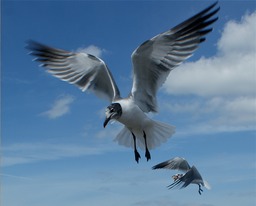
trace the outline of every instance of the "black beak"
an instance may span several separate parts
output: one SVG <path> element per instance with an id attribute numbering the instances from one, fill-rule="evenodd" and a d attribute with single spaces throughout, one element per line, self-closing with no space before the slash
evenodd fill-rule
<path id="1" fill-rule="evenodd" d="M 111 120 L 111 115 L 107 117 L 106 117 L 103 125 L 104 127 L 105 128 L 110 120 Z"/>

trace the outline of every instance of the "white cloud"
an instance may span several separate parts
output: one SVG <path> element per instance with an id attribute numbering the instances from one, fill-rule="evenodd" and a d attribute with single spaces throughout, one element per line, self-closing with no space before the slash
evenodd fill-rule
<path id="1" fill-rule="evenodd" d="M 90 45 L 90 46 L 84 48 L 80 48 L 76 51 L 78 52 L 82 52 L 90 54 L 100 58 L 105 50 L 98 47 L 94 45 Z"/>
<path id="2" fill-rule="evenodd" d="M 256 17 L 256 11 L 250 15 L 246 15 L 238 22 L 231 21 L 227 23 L 217 44 L 218 51 L 215 57 L 207 58 L 202 58 L 195 62 L 185 63 L 171 73 L 164 86 L 165 91 L 171 94 L 192 94 L 206 97 L 222 95 L 256 95 L 256 85 L 255 81 L 256 75 Z"/>
<path id="3" fill-rule="evenodd" d="M 163 104 L 162 108 L 167 110 L 171 112 L 172 116 L 178 115 L 176 116 L 184 119 L 183 122 L 186 122 L 183 129 L 177 130 L 177 134 L 181 134 L 185 135 L 190 134 L 205 134 L 222 132 L 239 131 L 243 131 L 256 130 L 256 100 L 254 97 L 244 96 L 234 98 L 214 97 L 206 99 L 197 98 L 185 102 L 177 103 L 173 103 Z"/>
<path id="4" fill-rule="evenodd" d="M 51 108 L 47 111 L 42 113 L 42 115 L 44 115 L 51 119 L 54 119 L 60 117 L 64 115 L 70 111 L 70 106 L 74 99 L 72 96 L 68 95 L 64 95 L 64 96 L 59 97 L 54 103 Z"/>
<path id="5" fill-rule="evenodd" d="M 241 97 L 229 101 L 229 100 L 221 100 L 218 106 L 217 104 L 216 111 L 218 107 L 219 112 L 224 115 L 220 116 L 217 120 L 219 120 L 217 122 L 218 124 L 222 124 L 232 122 L 232 125 L 237 126 L 250 126 L 255 127 L 255 124 L 250 125 L 252 124 L 250 123 L 255 123 L 256 120 L 256 100 L 255 98 L 247 97 Z"/>
<path id="6" fill-rule="evenodd" d="M 246 53 L 254 53 L 255 55 L 256 49 L 256 26 L 255 22 L 256 18 L 256 12 L 255 12 L 250 15 L 246 15 L 242 17 L 241 22 L 230 21 L 227 23 L 222 35 L 221 39 L 219 40 L 218 45 L 219 50 L 226 54 L 229 54 L 234 52 L 243 54 Z"/>

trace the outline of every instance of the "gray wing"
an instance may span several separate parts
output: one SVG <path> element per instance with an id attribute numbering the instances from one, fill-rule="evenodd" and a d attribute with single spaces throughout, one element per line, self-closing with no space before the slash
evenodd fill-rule
<path id="1" fill-rule="evenodd" d="M 183 158 L 179 157 L 174 157 L 176 158 L 173 158 L 169 160 L 162 162 L 152 167 L 152 169 L 165 169 L 180 170 L 184 172 L 186 172 L 191 168 L 187 161 Z"/>
<path id="2" fill-rule="evenodd" d="M 199 44 L 205 40 L 204 36 L 208 33 L 212 31 L 212 28 L 206 28 L 219 18 L 210 18 L 218 12 L 219 8 L 214 9 L 217 3 L 216 2 L 204 10 L 166 32 L 160 34 L 145 42 L 136 49 L 132 54 L 133 72 L 133 84 L 131 92 L 131 95 L 134 99 L 137 105 L 145 112 L 157 112 L 156 94 L 159 88 L 165 81 L 171 70 L 180 65 L 181 63 L 192 55 L 194 51 L 198 48 Z"/>
<path id="3" fill-rule="evenodd" d="M 35 60 L 41 62 L 41 66 L 46 67 L 47 71 L 54 76 L 62 80 L 75 85 L 79 87 L 83 91 L 87 90 L 91 91 L 100 97 L 109 100 L 110 102 L 120 97 L 120 93 L 118 88 L 113 78 L 111 73 L 104 62 L 100 59 L 92 55 L 80 52 L 76 53 L 54 48 L 38 43 L 34 41 L 28 41 L 28 44 L 26 48 L 30 50 L 30 54 L 36 57 Z"/>
<path id="4" fill-rule="evenodd" d="M 185 188 L 186 187 L 190 184 L 192 183 L 195 184 L 200 184 L 204 186 L 204 182 L 200 174 L 197 169 L 193 166 L 192 166 L 190 170 L 183 176 L 179 179 L 178 179 L 173 183 L 171 185 L 167 186 L 170 190 L 171 189 L 175 187 Z"/>
<path id="5" fill-rule="evenodd" d="M 195 166 L 192 166 L 191 169 L 192 173 L 191 178 L 192 180 L 193 178 L 192 183 L 198 184 L 202 184 L 204 187 L 204 182 L 202 176 L 201 175 Z"/>

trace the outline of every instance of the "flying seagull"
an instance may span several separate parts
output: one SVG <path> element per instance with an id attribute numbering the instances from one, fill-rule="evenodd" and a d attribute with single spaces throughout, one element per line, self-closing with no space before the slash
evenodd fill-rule
<path id="1" fill-rule="evenodd" d="M 107 99 L 110 103 L 105 112 L 106 116 L 103 126 L 105 127 L 111 119 L 116 120 L 125 126 L 117 135 L 115 140 L 120 144 L 134 149 L 135 159 L 138 164 L 140 157 L 137 146 L 144 150 L 148 162 L 151 157 L 149 150 L 158 146 L 172 136 L 175 131 L 175 127 L 161 122 L 155 121 L 148 117 L 146 113 L 153 112 L 157 112 L 157 104 L 156 95 L 159 88 L 165 81 L 170 72 L 193 54 L 201 42 L 205 40 L 205 35 L 212 31 L 208 26 L 215 22 L 218 18 L 213 16 L 220 10 L 216 6 L 217 2 L 173 28 L 154 37 L 140 45 L 132 54 L 133 72 L 133 82 L 131 92 L 126 98 L 122 98 L 116 83 L 110 71 L 104 61 L 93 55 L 81 52 L 72 52 L 47 46 L 43 44 L 30 40 L 26 48 L 30 50 L 30 54 L 36 57 L 35 60 L 41 62 L 41 66 L 45 67 L 47 72 L 60 79 L 69 83 L 77 86 L 83 91 L 89 90 L 98 96 Z"/>
<path id="2" fill-rule="evenodd" d="M 165 161 L 156 165 L 151 168 L 154 169 L 166 169 L 179 170 L 185 172 L 185 174 L 176 174 L 172 176 L 174 182 L 168 186 L 166 186 L 170 189 L 171 189 L 175 187 L 182 186 L 179 188 L 184 188 L 188 186 L 190 184 L 196 184 L 200 187 L 198 191 L 200 195 L 203 191 L 201 187 L 202 186 L 207 187 L 205 188 L 210 189 L 210 185 L 204 180 L 194 165 L 191 168 L 187 161 L 183 158 L 179 157 L 175 157 L 175 158 Z"/>

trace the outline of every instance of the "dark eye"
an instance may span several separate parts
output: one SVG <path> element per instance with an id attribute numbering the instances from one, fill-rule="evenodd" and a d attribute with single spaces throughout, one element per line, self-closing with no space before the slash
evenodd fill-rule
<path id="1" fill-rule="evenodd" d="M 112 108 L 111 107 L 110 112 L 113 112 L 115 110 Z"/>

